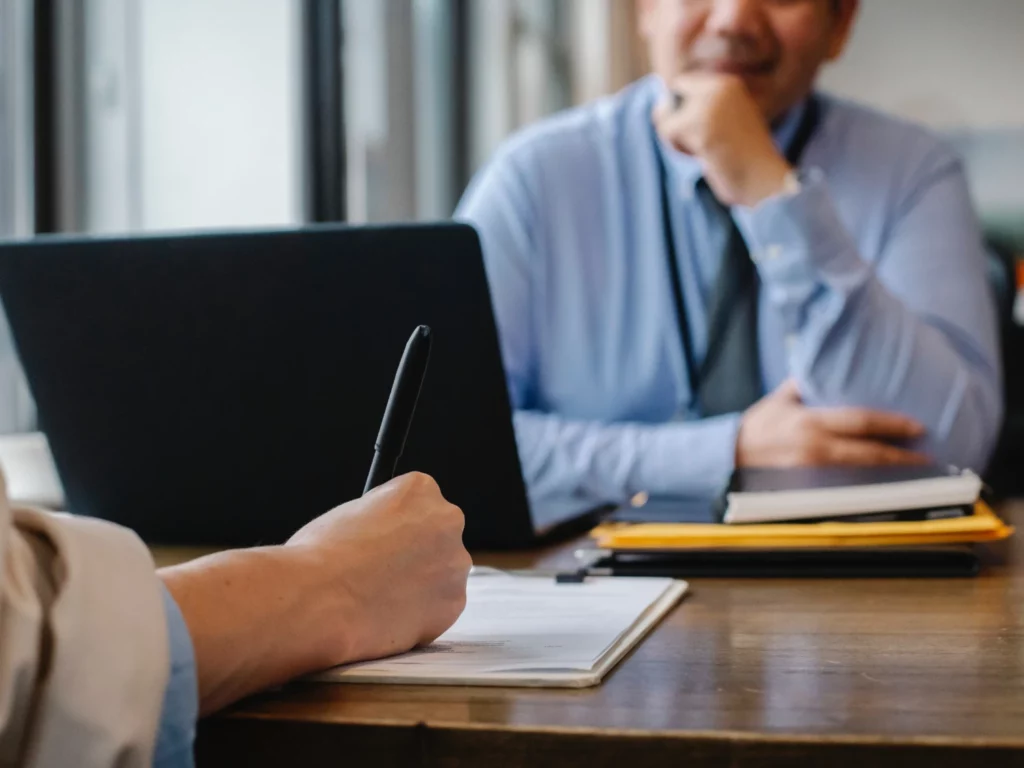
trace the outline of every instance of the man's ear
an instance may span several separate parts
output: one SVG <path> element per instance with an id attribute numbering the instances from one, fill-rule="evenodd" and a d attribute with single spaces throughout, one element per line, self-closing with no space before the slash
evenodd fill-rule
<path id="1" fill-rule="evenodd" d="M 636 11 L 637 15 L 637 28 L 640 34 L 645 40 L 651 37 L 655 23 L 656 7 L 657 0 L 635 0 Z"/>
<path id="2" fill-rule="evenodd" d="M 842 55 L 849 41 L 860 6 L 860 0 L 833 0 L 835 6 L 832 12 L 835 19 L 827 57 L 828 61 L 835 61 Z"/>

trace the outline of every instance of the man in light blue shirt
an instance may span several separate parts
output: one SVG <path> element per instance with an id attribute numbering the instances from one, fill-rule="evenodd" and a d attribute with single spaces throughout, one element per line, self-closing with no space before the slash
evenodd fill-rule
<path id="1" fill-rule="evenodd" d="M 542 122 L 509 141 L 476 179 L 455 214 L 480 232 L 501 339 L 524 473 L 534 495 L 567 494 L 615 502 L 639 492 L 707 496 L 720 490 L 735 466 L 919 463 L 928 459 L 983 470 L 998 433 L 1002 410 L 996 329 L 982 242 L 960 162 L 943 143 L 920 128 L 812 92 L 820 66 L 841 54 L 857 11 L 857 0 L 641 0 L 639 14 L 655 73 L 609 98 Z M 713 387 L 701 380 L 717 323 L 719 285 L 752 260 L 748 302 L 721 306 L 746 306 L 753 325 L 731 332 L 730 369 L 718 362 Z M 753 355 L 754 397 L 728 394 L 744 377 L 742 354 Z M 742 405 L 727 413 L 707 407 L 715 399 Z M 786 159 L 797 142 L 799 158 Z"/>

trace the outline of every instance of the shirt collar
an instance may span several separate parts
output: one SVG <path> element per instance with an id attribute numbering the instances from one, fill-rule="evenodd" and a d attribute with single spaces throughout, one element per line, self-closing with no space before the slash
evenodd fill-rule
<path id="1" fill-rule="evenodd" d="M 658 148 L 672 176 L 683 189 L 692 190 L 703 175 L 700 163 L 692 157 L 678 151 L 659 136 L 657 136 Z M 774 124 L 772 131 L 774 143 L 779 150 L 784 153 L 796 136 L 807 109 L 809 99 L 806 98 L 789 110 Z M 653 81 L 651 107 L 659 100 L 669 98 L 669 88 L 659 76 L 651 75 Z"/>

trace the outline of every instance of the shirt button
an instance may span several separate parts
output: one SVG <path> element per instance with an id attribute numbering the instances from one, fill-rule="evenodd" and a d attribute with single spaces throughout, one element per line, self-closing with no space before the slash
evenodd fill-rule
<path id="1" fill-rule="evenodd" d="M 787 354 L 792 355 L 795 351 L 798 341 L 798 337 L 796 333 L 791 333 L 786 335 L 785 340 L 785 346 Z"/>
<path id="2" fill-rule="evenodd" d="M 782 254 L 782 247 L 779 245 L 769 245 L 764 251 L 763 258 L 768 261 L 773 261 L 779 258 Z"/>

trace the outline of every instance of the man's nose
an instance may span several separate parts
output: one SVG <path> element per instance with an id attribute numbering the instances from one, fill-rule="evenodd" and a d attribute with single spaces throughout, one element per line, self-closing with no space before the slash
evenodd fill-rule
<path id="1" fill-rule="evenodd" d="M 764 18 L 763 0 L 711 0 L 711 8 L 706 23 L 706 31 L 722 35 L 755 35 L 763 28 Z"/>

